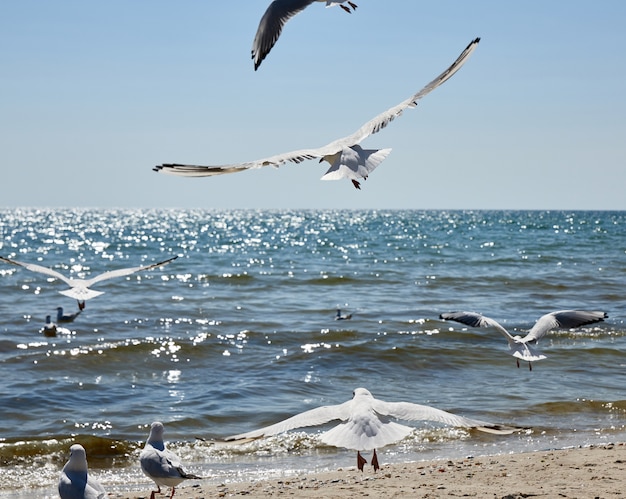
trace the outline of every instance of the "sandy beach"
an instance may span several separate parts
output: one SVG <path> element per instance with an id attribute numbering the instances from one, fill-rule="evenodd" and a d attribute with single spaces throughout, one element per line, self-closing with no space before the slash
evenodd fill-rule
<path id="1" fill-rule="evenodd" d="M 243 496 L 253 498 L 277 497 L 338 498 L 366 497 L 371 498 L 404 498 L 483 497 L 487 498 L 514 499 L 532 497 L 563 498 L 613 498 L 626 497 L 626 443 L 581 448 L 467 458 L 460 460 L 427 461 L 402 464 L 384 465 L 375 474 L 369 465 L 362 474 L 354 467 L 328 472 L 248 482 L 209 484 L 198 481 L 189 481 L 176 489 L 175 499 L 199 499 Z M 109 497 L 128 499 L 146 499 L 150 497 L 150 490 L 127 493 L 110 493 Z M 169 498 L 169 491 L 163 490 L 168 493 L 155 496 Z"/>

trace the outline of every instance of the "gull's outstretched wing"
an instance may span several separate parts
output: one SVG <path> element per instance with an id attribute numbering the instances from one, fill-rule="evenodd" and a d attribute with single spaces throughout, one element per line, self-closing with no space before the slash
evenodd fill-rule
<path id="1" fill-rule="evenodd" d="M 261 63 L 271 50 L 278 39 L 286 22 L 316 0 L 275 0 L 268 7 L 260 21 L 253 43 L 251 52 L 251 56 L 254 62 L 254 69 L 257 70 Z"/>
<path id="2" fill-rule="evenodd" d="M 6 258 L 0 256 L 0 260 L 5 262 L 11 264 L 23 267 L 31 271 L 48 275 L 61 280 L 67 284 L 71 286 L 72 284 L 71 280 L 58 272 L 52 269 L 35 264 L 26 263 L 20 262 Z"/>
<path id="3" fill-rule="evenodd" d="M 416 106 L 418 101 L 447 80 L 458 71 L 478 45 L 480 39 L 476 38 L 466 48 L 451 66 L 417 93 L 404 101 L 371 119 L 351 135 L 334 141 L 317 149 L 303 149 L 277 155 L 254 161 L 236 164 L 214 165 L 193 165 L 169 163 L 155 166 L 153 171 L 181 176 L 194 177 L 210 176 L 238 172 L 254 168 L 269 166 L 278 167 L 288 162 L 297 164 L 307 160 L 319 158 L 327 159 L 332 166 L 335 161 L 337 154 L 348 148 L 355 146 L 368 136 L 381 130 L 402 113 L 405 109 Z"/>
<path id="4" fill-rule="evenodd" d="M 132 268 L 119 269 L 102 273 L 92 278 L 82 281 L 82 283 L 85 287 L 89 287 L 98 282 L 112 278 L 126 276 L 140 271 L 147 270 L 164 265 L 178 258 L 178 255 L 168 259 L 160 262 L 145 266 L 134 267 Z"/>
<path id="5" fill-rule="evenodd" d="M 510 434 L 519 429 L 516 428 L 500 425 L 456 415 L 445 411 L 428 406 L 407 402 L 387 402 L 375 399 L 374 400 L 372 407 L 380 415 L 408 421 L 430 421 L 439 422 L 451 426 L 477 429 L 488 433 L 505 434 Z"/>
<path id="6" fill-rule="evenodd" d="M 425 96 L 452 77 L 462 66 L 476 48 L 481 38 L 477 38 L 472 41 L 452 64 L 442 73 L 424 87 L 418 92 L 399 104 L 376 116 L 363 125 L 353 134 L 333 142 L 324 147 L 332 149 L 339 146 L 351 146 L 359 143 L 367 137 L 378 132 L 384 128 L 397 117 L 401 116 L 405 109 L 416 107 L 419 101 Z"/>
<path id="7" fill-rule="evenodd" d="M 560 328 L 569 329 L 604 321 L 608 316 L 607 312 L 599 311 L 562 310 L 550 313 L 541 316 L 525 337 L 521 341 L 525 343 L 530 342 L 536 342 L 544 336 L 549 330 Z"/>
<path id="8" fill-rule="evenodd" d="M 440 319 L 454 321 L 473 327 L 492 327 L 498 330 L 510 343 L 515 341 L 514 337 L 502 326 L 494 320 L 477 313 L 471 312 L 462 312 L 440 313 Z"/>
<path id="9" fill-rule="evenodd" d="M 324 406 L 309 410 L 291 417 L 275 424 L 256 430 L 228 437 L 224 440 L 229 441 L 251 438 L 257 438 L 279 434 L 293 429 L 324 424 L 334 420 L 345 420 L 350 416 L 349 409 L 352 401 L 348 401 L 342 404 L 329 406 Z"/>

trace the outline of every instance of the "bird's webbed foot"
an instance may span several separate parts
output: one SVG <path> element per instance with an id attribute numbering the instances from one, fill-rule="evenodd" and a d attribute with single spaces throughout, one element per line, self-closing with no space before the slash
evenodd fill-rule
<path id="1" fill-rule="evenodd" d="M 371 463 L 373 467 L 375 472 L 380 468 L 376 452 L 376 450 L 374 450 L 373 453 L 373 455 Z"/>
<path id="2" fill-rule="evenodd" d="M 357 453 L 357 466 L 360 471 L 363 471 L 364 466 L 367 462 L 365 458 L 362 457 L 359 451 Z"/>

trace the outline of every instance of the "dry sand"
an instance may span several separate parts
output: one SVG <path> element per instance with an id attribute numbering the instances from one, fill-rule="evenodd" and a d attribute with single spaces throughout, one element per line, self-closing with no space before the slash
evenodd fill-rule
<path id="1" fill-rule="evenodd" d="M 200 499 L 234 497 L 259 498 L 274 497 L 319 498 L 432 498 L 467 497 L 513 499 L 533 497 L 556 498 L 626 498 L 626 443 L 570 449 L 470 458 L 460 460 L 420 462 L 401 464 L 385 465 L 375 474 L 368 465 L 363 473 L 351 468 L 336 471 L 248 482 L 210 484 L 199 481 L 186 482 L 176 489 L 175 499 Z M 138 499 L 150 499 L 150 489 L 139 492 L 111 493 L 109 498 Z M 163 489 L 164 494 L 156 494 L 156 499 L 169 498 L 169 490 Z"/>

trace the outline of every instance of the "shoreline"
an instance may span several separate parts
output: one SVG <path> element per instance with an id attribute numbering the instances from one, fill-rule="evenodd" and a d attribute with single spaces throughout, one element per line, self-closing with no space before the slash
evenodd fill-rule
<path id="1" fill-rule="evenodd" d="M 232 497 L 263 498 L 267 497 L 342 498 L 348 499 L 353 497 L 386 498 L 420 497 L 425 498 L 456 497 L 493 497 L 511 499 L 526 497 L 601 498 L 626 497 L 626 443 L 609 444 L 583 447 L 446 460 L 423 461 L 407 463 L 383 464 L 376 474 L 368 465 L 362 473 L 351 467 L 331 471 L 249 481 L 210 484 L 199 480 L 190 480 L 176 488 L 175 499 L 199 499 Z M 152 488 L 139 491 L 109 492 L 107 497 L 118 499 L 146 499 L 150 496 Z M 157 499 L 169 497 L 169 489 L 162 489 L 162 494 L 155 495 Z"/>

